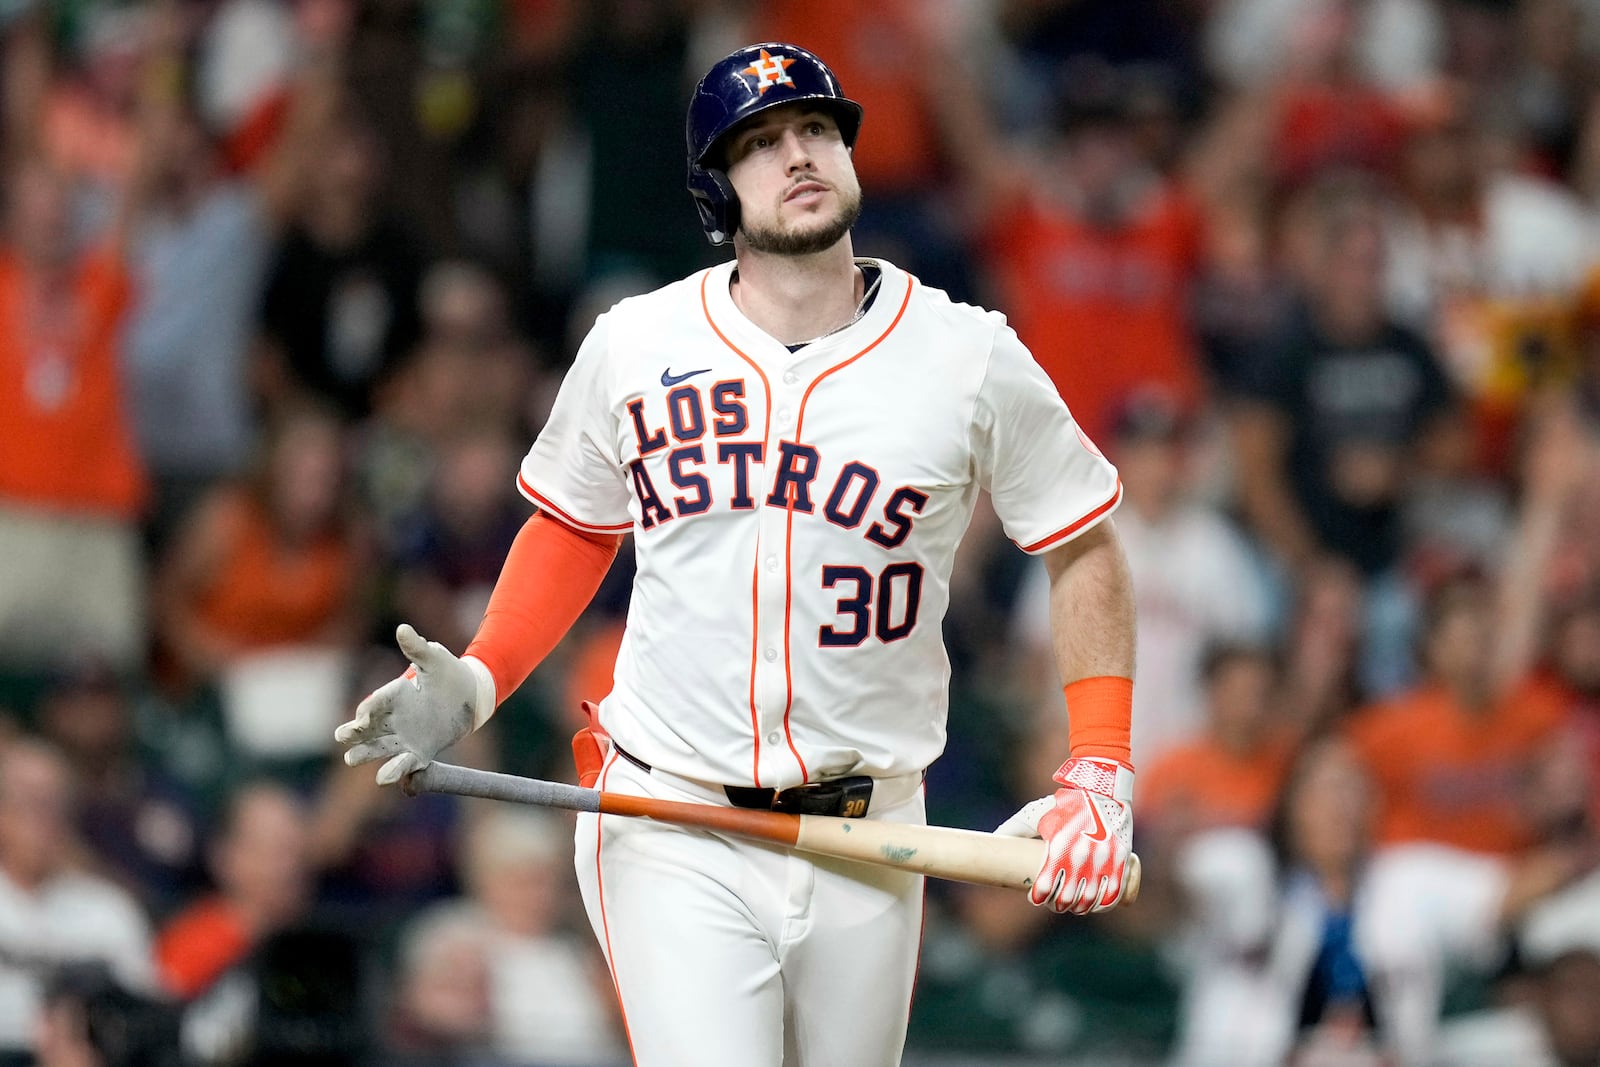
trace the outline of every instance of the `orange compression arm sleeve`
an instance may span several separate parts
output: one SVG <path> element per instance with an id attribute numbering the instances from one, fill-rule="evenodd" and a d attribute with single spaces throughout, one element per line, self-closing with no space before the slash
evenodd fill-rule
<path id="1" fill-rule="evenodd" d="M 1131 769 L 1131 722 L 1133 681 L 1128 678 L 1113 676 L 1097 676 L 1072 682 L 1064 687 L 1069 719 L 1069 749 L 1072 756 L 1112 759 Z"/>
<path id="2" fill-rule="evenodd" d="M 497 703 L 514 691 L 566 634 L 595 595 L 620 546 L 621 536 L 589 534 L 536 512 L 520 530 L 506 558 L 478 632 L 464 653 L 482 661 L 494 679 Z"/>

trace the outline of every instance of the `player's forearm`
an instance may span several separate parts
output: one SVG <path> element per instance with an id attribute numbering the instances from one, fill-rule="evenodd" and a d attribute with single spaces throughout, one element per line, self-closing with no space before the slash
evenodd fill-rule
<path id="1" fill-rule="evenodd" d="M 1134 665 L 1134 608 L 1131 576 L 1112 522 L 1108 519 L 1071 542 L 1046 554 L 1046 565 L 1051 577 L 1050 608 L 1054 650 L 1063 683 L 1069 684 L 1084 678 L 1103 676 L 1132 677 Z"/>
<path id="2" fill-rule="evenodd" d="M 1131 695 L 1135 653 L 1135 617 L 1131 576 L 1112 522 L 1108 520 L 1045 557 L 1051 580 L 1051 622 L 1056 661 L 1066 692 L 1070 725 L 1070 750 L 1074 756 L 1098 756 L 1130 764 Z"/>
<path id="3" fill-rule="evenodd" d="M 593 598 L 618 551 L 620 537 L 585 534 L 541 515 L 534 515 L 520 531 L 506 559 L 478 632 L 464 653 L 482 661 L 494 679 L 497 703 L 515 690 L 562 639 Z"/>

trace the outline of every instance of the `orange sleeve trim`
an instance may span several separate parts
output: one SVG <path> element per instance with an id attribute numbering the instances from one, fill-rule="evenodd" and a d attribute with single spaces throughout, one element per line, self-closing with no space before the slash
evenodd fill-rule
<path id="1" fill-rule="evenodd" d="M 1025 553 L 1036 553 L 1050 547 L 1068 538 L 1107 513 L 1117 505 L 1122 494 L 1122 485 L 1119 477 L 1111 497 L 1097 507 L 1067 526 L 1029 545 L 1019 546 Z"/>
<path id="2" fill-rule="evenodd" d="M 479 658 L 493 677 L 498 702 L 513 692 L 561 640 L 594 597 L 620 546 L 620 536 L 591 534 L 541 514 L 533 515 L 516 536 L 492 593 L 483 622 L 464 654 Z"/>
<path id="3" fill-rule="evenodd" d="M 1112 759 L 1132 770 L 1131 753 L 1131 720 L 1133 685 L 1132 679 L 1118 676 L 1099 676 L 1077 680 L 1064 687 L 1069 719 L 1069 748 L 1072 756 Z"/>
<path id="4" fill-rule="evenodd" d="M 530 501 L 559 520 L 564 524 L 577 530 L 590 533 L 624 533 L 632 530 L 632 522 L 610 525 L 597 525 L 584 522 L 570 515 L 532 487 L 519 472 L 517 479 L 518 488 Z"/>

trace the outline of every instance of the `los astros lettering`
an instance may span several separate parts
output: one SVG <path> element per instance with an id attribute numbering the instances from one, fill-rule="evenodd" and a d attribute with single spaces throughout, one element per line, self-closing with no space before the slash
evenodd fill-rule
<path id="1" fill-rule="evenodd" d="M 665 393 L 665 419 L 646 415 L 646 398 L 636 398 L 627 404 L 639 456 L 627 464 L 640 506 L 640 527 L 647 531 L 674 518 L 705 513 L 714 503 L 711 481 L 703 471 L 710 461 L 731 468 L 732 491 L 725 505 L 732 510 L 754 509 L 759 488 L 752 488 L 751 467 L 767 461 L 765 441 L 757 440 L 728 440 L 746 432 L 751 424 L 745 404 L 746 382 L 733 378 L 710 385 L 710 418 L 703 389 L 693 384 L 681 384 Z M 864 462 L 852 460 L 840 466 L 825 494 L 813 487 L 825 463 L 817 447 L 793 441 L 779 441 L 771 490 L 760 499 L 765 506 L 813 515 L 820 508 L 826 520 L 845 529 L 856 529 L 865 522 L 882 486 L 879 472 Z M 914 518 L 930 500 L 927 494 L 908 485 L 888 491 L 882 506 L 862 536 L 886 550 L 900 546 L 910 534 Z M 658 491 L 650 469 L 665 475 L 677 493 Z M 715 440 L 712 454 L 707 456 L 707 433 Z"/>

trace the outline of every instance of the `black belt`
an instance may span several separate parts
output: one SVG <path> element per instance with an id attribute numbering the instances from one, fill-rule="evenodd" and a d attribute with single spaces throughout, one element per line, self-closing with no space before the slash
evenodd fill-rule
<path id="1" fill-rule="evenodd" d="M 770 788 L 731 786 L 722 787 L 730 803 L 736 807 L 808 815 L 826 815 L 850 818 L 864 817 L 869 809 L 874 780 L 869 776 L 850 776 L 819 782 L 802 784 L 780 791 Z M 619 755 L 647 773 L 653 771 L 651 766 L 625 750 L 612 739 L 612 744 Z"/>

